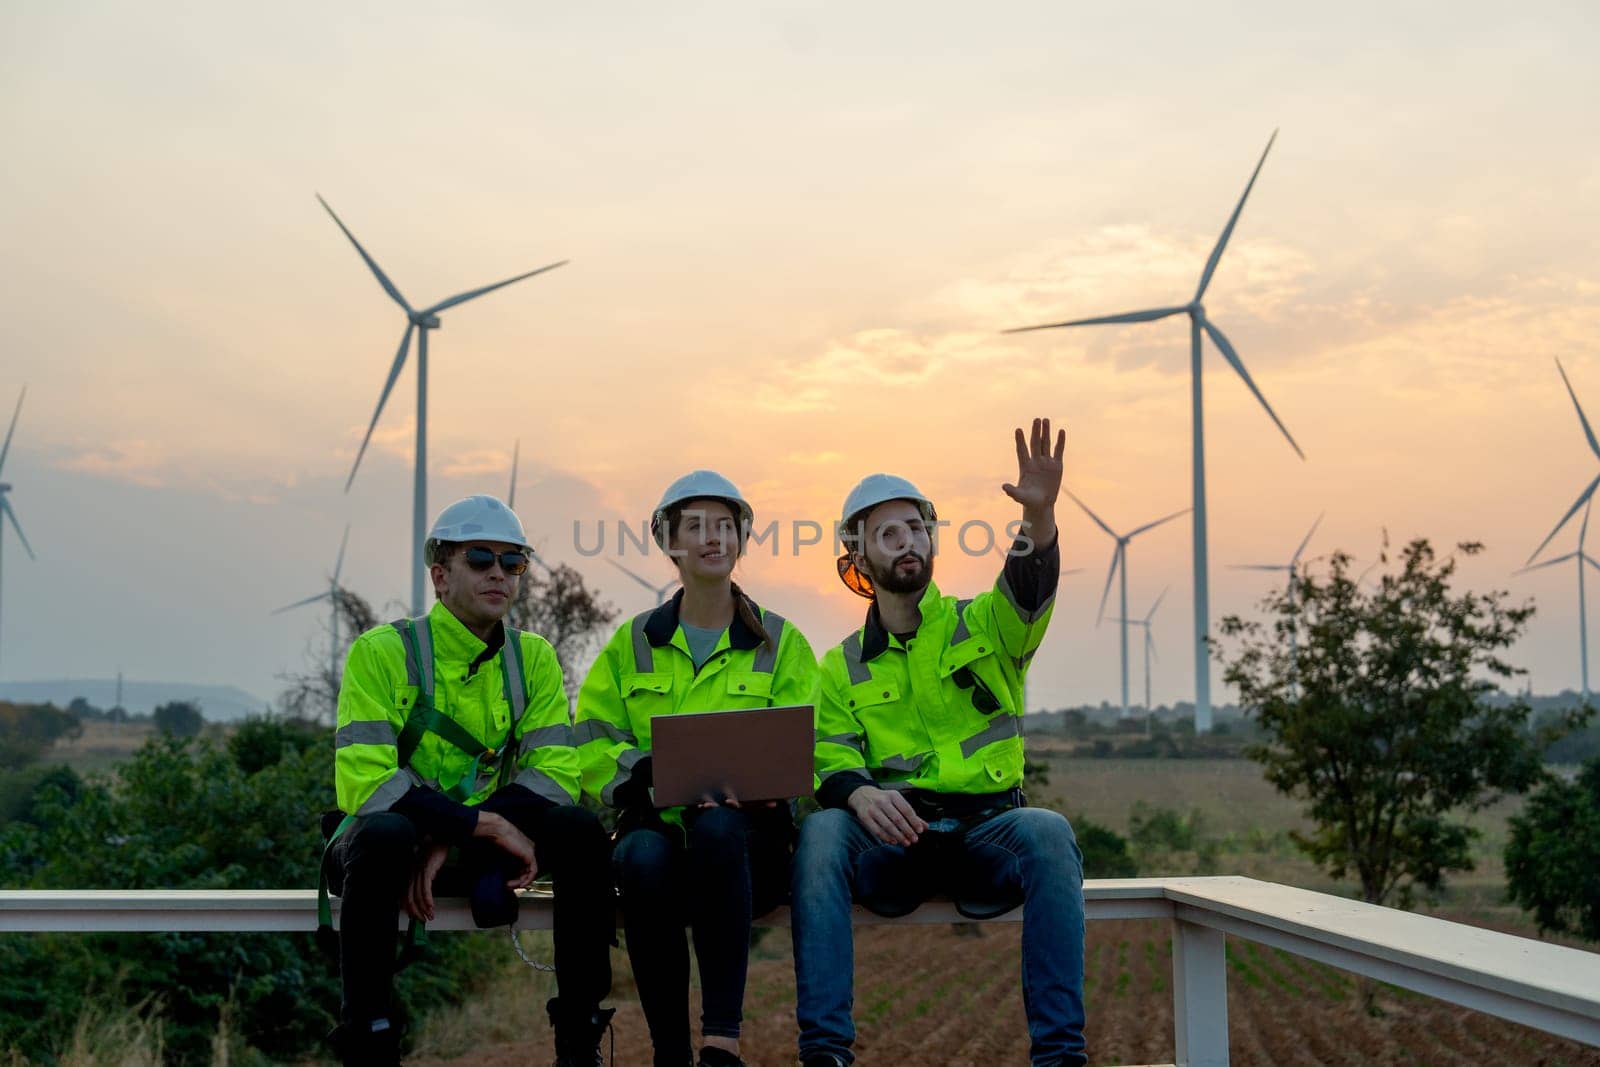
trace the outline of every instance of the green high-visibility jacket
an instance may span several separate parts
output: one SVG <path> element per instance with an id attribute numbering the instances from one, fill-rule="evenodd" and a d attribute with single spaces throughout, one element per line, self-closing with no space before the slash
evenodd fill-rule
<path id="1" fill-rule="evenodd" d="M 521 632 L 518 641 L 526 698 L 526 710 L 514 725 L 502 652 L 478 661 L 488 647 L 437 601 L 426 618 L 434 677 L 434 708 L 452 718 L 494 755 L 474 762 L 474 757 L 432 731 L 421 736 L 408 767 L 399 767 L 399 737 L 421 694 L 421 680 L 409 673 L 404 637 L 389 623 L 364 632 L 352 645 L 341 684 L 337 719 L 335 767 L 337 803 L 346 814 L 368 814 L 387 810 L 414 786 L 456 792 L 464 804 L 477 805 L 501 786 L 515 783 L 559 805 L 575 802 L 579 791 L 578 768 L 561 668 L 551 644 L 536 634 Z M 514 761 L 501 758 L 508 744 L 515 744 Z"/>
<path id="2" fill-rule="evenodd" d="M 1021 785 L 1024 763 L 1021 725 L 1024 674 L 1044 635 L 1054 604 L 1053 574 L 1048 596 L 1037 608 L 1023 609 L 1003 572 L 993 589 L 967 601 L 945 596 L 931 582 L 920 601 L 921 621 L 916 633 L 904 643 L 881 626 L 876 603 L 869 609 L 866 624 L 823 655 L 813 699 L 817 715 L 816 774 L 820 800 L 836 802 L 847 794 L 827 784 L 841 774 L 886 788 L 974 794 L 1004 791 Z"/>
<path id="3" fill-rule="evenodd" d="M 816 660 L 803 633 L 774 612 L 756 608 L 764 628 L 777 646 L 772 650 L 737 616 L 698 672 L 679 622 L 680 591 L 673 599 L 620 627 L 603 649 L 579 691 L 574 724 L 585 792 L 612 807 L 622 807 L 616 792 L 629 783 L 636 765 L 651 752 L 651 722 L 657 716 L 694 712 L 808 704 L 816 671 Z M 679 822 L 682 809 L 665 809 L 663 819 Z"/>

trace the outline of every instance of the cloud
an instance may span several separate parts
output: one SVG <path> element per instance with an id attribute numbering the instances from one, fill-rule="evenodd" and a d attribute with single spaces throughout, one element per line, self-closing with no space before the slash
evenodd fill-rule
<path id="1" fill-rule="evenodd" d="M 121 480 L 146 488 L 162 488 L 170 483 L 173 454 L 169 446 L 142 439 L 132 439 L 83 448 L 59 459 L 53 465 L 59 469 Z"/>

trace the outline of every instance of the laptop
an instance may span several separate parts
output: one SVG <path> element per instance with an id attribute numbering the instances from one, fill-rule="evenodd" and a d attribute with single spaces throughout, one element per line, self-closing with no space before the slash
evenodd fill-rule
<path id="1" fill-rule="evenodd" d="M 707 794 L 715 798 L 731 795 L 741 804 L 809 796 L 813 791 L 814 751 L 814 711 L 811 705 L 661 715 L 651 719 L 654 801 L 658 807 L 699 804 Z"/>

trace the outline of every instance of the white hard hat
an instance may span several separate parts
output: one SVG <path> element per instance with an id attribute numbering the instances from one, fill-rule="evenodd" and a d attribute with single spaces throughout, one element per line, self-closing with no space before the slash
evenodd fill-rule
<path id="1" fill-rule="evenodd" d="M 657 543 L 663 545 L 666 534 L 664 519 L 665 512 L 674 505 L 698 499 L 715 499 L 725 501 L 737 511 L 741 524 L 741 535 L 747 536 L 753 524 L 753 510 L 734 484 L 723 475 L 711 470 L 696 470 L 682 476 L 669 485 L 652 514 L 651 531 Z"/>
<path id="2" fill-rule="evenodd" d="M 494 496 L 479 494 L 458 501 L 441 510 L 430 529 L 424 548 L 425 562 L 434 563 L 435 548 L 441 543 L 457 543 L 475 541 L 509 543 L 531 552 L 522 524 L 512 508 Z"/>
<path id="3" fill-rule="evenodd" d="M 852 489 L 845 499 L 841 515 L 841 525 L 848 524 L 851 519 L 880 504 L 894 500 L 907 500 L 917 504 L 925 520 L 932 521 L 936 518 L 933 504 L 915 485 L 905 478 L 884 473 L 876 473 L 867 476 Z"/>
<path id="4" fill-rule="evenodd" d="M 915 485 L 905 478 L 885 473 L 876 473 L 867 476 L 851 490 L 845 499 L 840 520 L 840 533 L 848 542 L 855 532 L 849 528 L 852 522 L 874 507 L 890 501 L 903 500 L 916 504 L 925 522 L 936 522 L 935 506 Z M 870 580 L 857 569 L 848 550 L 836 560 L 839 577 L 850 590 L 865 598 L 873 598 L 874 592 Z"/>

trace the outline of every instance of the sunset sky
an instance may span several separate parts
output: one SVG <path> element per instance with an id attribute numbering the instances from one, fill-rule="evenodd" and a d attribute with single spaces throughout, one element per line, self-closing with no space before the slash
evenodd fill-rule
<path id="1" fill-rule="evenodd" d="M 1003 336 L 1008 327 L 1185 302 L 1270 133 L 1281 130 L 1206 302 L 1308 458 L 1301 462 L 1213 348 L 1205 365 L 1213 617 L 1248 611 L 1278 579 L 1227 565 L 1285 561 L 1320 511 L 1328 514 L 1306 554 L 1375 555 L 1381 538 L 1486 541 L 1464 582 L 1536 599 L 1540 611 L 1516 655 L 1540 693 L 1578 685 L 1576 584 L 1569 568 L 1512 576 L 1599 469 L 1555 368 L 1559 356 L 1592 418 L 1600 418 L 1600 24 L 1587 4 L 1183 5 L 640 3 L 594 5 L 10 4 L 0 11 L 0 292 L 0 411 L 29 391 L 3 477 L 38 561 L 5 530 L 0 680 L 127 676 L 236 685 L 269 699 L 324 641 L 320 608 L 270 618 L 271 609 L 321 590 L 348 521 L 347 584 L 379 604 L 408 595 L 415 379 L 407 366 L 352 490 L 343 486 L 405 322 L 313 197 L 320 191 L 415 305 L 566 258 L 570 265 L 449 312 L 431 340 L 430 509 L 471 491 L 505 492 L 513 442 L 522 441 L 518 511 L 546 557 L 575 564 L 627 612 L 649 606 L 649 594 L 573 547 L 573 522 L 640 521 L 675 475 L 705 465 L 736 480 L 765 519 L 832 521 L 853 481 L 880 468 L 913 478 L 953 521 L 1014 519 L 1012 427 L 1047 414 L 1068 430 L 1067 483 L 1115 527 L 1127 528 L 1190 505 L 1188 322 Z M 1112 542 L 1062 499 L 1066 579 L 1029 694 L 1034 708 L 1117 699 L 1117 630 L 1093 622 Z M 1186 518 L 1135 541 L 1129 605 L 1139 615 L 1169 585 L 1156 625 L 1155 701 L 1192 698 L 1190 533 Z M 741 581 L 826 648 L 861 616 L 824 547 L 788 553 L 745 562 Z M 949 552 L 938 565 L 943 588 L 969 595 L 990 583 L 998 563 Z M 626 562 L 668 578 L 664 560 Z"/>

